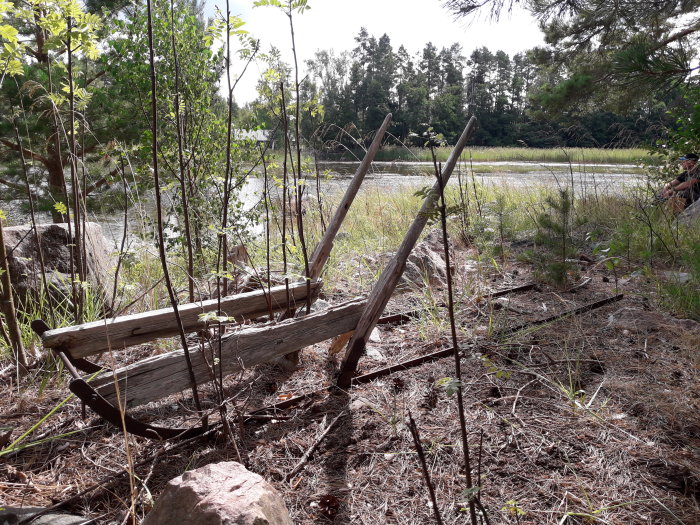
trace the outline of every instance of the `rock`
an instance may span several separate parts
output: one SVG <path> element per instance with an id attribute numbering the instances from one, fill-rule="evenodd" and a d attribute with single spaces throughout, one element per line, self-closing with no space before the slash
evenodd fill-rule
<path id="1" fill-rule="evenodd" d="M 4 235 L 11 280 L 21 304 L 27 297 L 37 297 L 42 285 L 39 251 L 31 226 L 24 225 L 4 228 Z M 47 276 L 47 283 L 50 289 L 49 294 L 59 301 L 70 296 L 71 270 L 70 249 L 73 239 L 69 239 L 68 226 L 66 223 L 37 225 L 37 230 Z M 85 226 L 86 280 L 101 299 L 111 303 L 113 278 L 112 271 L 114 264 L 110 249 L 99 224 L 88 222 Z"/>
<path id="2" fill-rule="evenodd" d="M 232 264 L 236 267 L 241 268 L 245 268 L 249 260 L 249 254 L 247 249 L 245 245 L 240 244 L 229 247 L 227 255 L 227 261 Z"/>
<path id="3" fill-rule="evenodd" d="M 266 270 L 262 269 L 255 270 L 255 269 L 248 267 L 240 268 L 241 273 L 239 277 L 241 281 L 236 293 L 244 293 L 261 289 L 267 289 L 268 286 Z M 272 287 L 285 284 L 284 278 L 277 274 L 270 274 L 270 286 Z M 294 281 L 290 280 L 290 284 Z"/>
<path id="4" fill-rule="evenodd" d="M 311 311 L 312 313 L 319 312 L 326 310 L 331 306 L 330 303 L 324 300 L 318 299 L 311 306 Z"/>
<path id="5" fill-rule="evenodd" d="M 686 284 L 692 280 L 692 276 L 690 273 L 684 272 L 669 271 L 660 272 L 665 280 L 673 282 L 677 284 Z"/>
<path id="6" fill-rule="evenodd" d="M 646 333 L 653 332 L 665 329 L 676 332 L 681 330 L 697 333 L 700 338 L 700 323 L 689 319 L 677 319 L 659 312 L 649 311 L 631 307 L 624 307 L 611 314 L 608 319 L 608 326 L 637 333 Z"/>
<path id="7" fill-rule="evenodd" d="M 430 232 L 423 240 L 415 246 L 409 257 L 401 280 L 396 288 L 403 289 L 417 286 L 422 287 L 427 284 L 433 287 L 445 287 L 447 278 L 446 265 L 444 257 L 443 234 L 441 230 L 435 229 Z"/>
<path id="8" fill-rule="evenodd" d="M 376 361 L 384 361 L 385 359 L 384 355 L 375 347 L 370 345 L 369 344 L 366 348 L 366 353 L 367 357 Z"/>
<path id="9" fill-rule="evenodd" d="M 96 523 L 94 520 L 89 520 L 83 517 L 55 512 L 51 512 L 31 520 L 32 525 L 90 525 Z M 0 507 L 0 525 L 16 525 L 21 522 L 27 520 L 46 509 L 38 507 L 24 507 L 20 508 L 12 507 Z"/>
<path id="10" fill-rule="evenodd" d="M 165 490 L 158 499 L 152 512 L 144 518 L 143 525 L 167 525 L 176 524 L 201 525 L 293 525 L 280 494 L 259 475 L 250 472 L 237 462 L 222 462 L 212 464 L 187 472 L 169 482 Z"/>
<path id="11" fill-rule="evenodd" d="M 679 222 L 685 224 L 689 226 L 696 223 L 700 222 L 700 200 L 695 202 L 689 206 L 678 215 L 677 220 Z"/>

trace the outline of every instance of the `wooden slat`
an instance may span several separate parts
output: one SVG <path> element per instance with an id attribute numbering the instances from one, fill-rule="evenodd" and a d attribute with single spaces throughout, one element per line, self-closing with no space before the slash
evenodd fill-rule
<path id="1" fill-rule="evenodd" d="M 356 370 L 359 360 L 371 333 L 396 287 L 403 273 L 409 256 L 434 209 L 437 204 L 440 193 L 440 187 L 445 187 L 464 147 L 476 128 L 476 117 L 471 117 L 440 174 L 441 180 L 436 183 L 426 197 L 422 206 L 395 255 L 382 272 L 368 299 L 368 305 L 348 345 L 341 367 L 337 383 L 340 388 L 346 389 L 350 387 L 352 378 Z"/>
<path id="2" fill-rule="evenodd" d="M 152 311 L 97 321 L 80 325 L 47 331 L 42 336 L 43 347 L 59 349 L 68 353 L 74 358 L 81 358 L 100 353 L 111 349 L 115 350 L 161 338 L 176 335 L 179 330 L 171 307 Z M 221 299 L 221 309 L 223 314 L 237 321 L 259 317 L 269 313 L 265 290 L 258 290 Z M 204 328 L 207 324 L 199 317 L 204 313 L 218 311 L 218 300 L 213 299 L 201 302 L 181 305 L 179 311 L 185 330 L 191 332 Z M 273 312 L 287 310 L 287 298 L 285 285 L 272 288 L 269 294 Z M 296 283 L 289 286 L 292 305 L 305 303 L 307 291 L 306 283 Z M 320 288 L 320 282 L 314 282 L 311 287 L 312 296 L 317 295 Z"/>
<path id="3" fill-rule="evenodd" d="M 221 360 L 222 372 L 225 376 L 273 359 L 354 329 L 366 304 L 363 298 L 297 319 L 290 319 L 279 323 L 243 329 L 238 332 L 224 336 L 222 343 Z M 187 389 L 190 381 L 183 350 L 179 350 L 150 358 L 115 371 L 120 388 L 120 397 L 129 407 L 144 404 Z M 199 347 L 192 347 L 190 353 L 198 386 L 212 380 L 211 370 L 204 360 Z M 112 403 L 116 401 L 114 375 L 110 373 L 97 378 L 91 383 L 103 397 Z M 211 362 L 212 347 L 204 349 Z M 218 357 L 218 351 L 214 348 L 214 355 Z M 218 366 L 215 374 L 219 375 Z"/>

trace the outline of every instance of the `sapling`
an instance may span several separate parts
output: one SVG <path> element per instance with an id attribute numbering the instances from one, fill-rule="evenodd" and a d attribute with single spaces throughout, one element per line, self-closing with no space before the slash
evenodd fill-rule
<path id="1" fill-rule="evenodd" d="M 463 397 L 463 391 L 461 379 L 461 357 L 457 337 L 453 297 L 451 268 L 447 228 L 447 217 L 442 174 L 442 167 L 438 165 L 434 150 L 434 138 L 429 134 L 428 141 L 433 159 L 433 164 L 439 192 L 439 209 L 443 238 L 443 246 L 445 258 L 449 317 L 455 365 L 457 402 L 465 467 L 466 485 L 467 490 L 473 489 L 470 454 L 466 426 L 466 422 Z M 472 525 L 477 525 L 476 511 L 474 497 L 469 497 L 468 502 L 469 512 Z"/>
<path id="2" fill-rule="evenodd" d="M 571 237 L 572 203 L 567 189 L 560 190 L 557 198 L 550 196 L 544 201 L 550 206 L 550 212 L 546 211 L 537 216 L 538 232 L 536 238 L 536 242 L 549 251 L 544 251 L 541 265 L 546 278 L 558 286 L 565 287 L 569 280 L 569 273 L 574 267 L 567 261 L 573 252 L 573 245 Z"/>
<path id="3" fill-rule="evenodd" d="M 154 181 L 158 230 L 158 244 L 159 254 L 166 286 L 177 324 L 186 362 L 194 400 L 197 411 L 201 414 L 202 408 L 197 390 L 197 386 L 183 324 L 179 313 L 178 300 L 170 276 L 164 242 L 162 208 L 160 182 L 158 166 L 158 133 L 156 80 L 155 59 L 153 39 L 153 29 L 151 0 L 147 0 L 147 21 L 150 77 L 151 91 L 151 142 L 152 166 Z"/>

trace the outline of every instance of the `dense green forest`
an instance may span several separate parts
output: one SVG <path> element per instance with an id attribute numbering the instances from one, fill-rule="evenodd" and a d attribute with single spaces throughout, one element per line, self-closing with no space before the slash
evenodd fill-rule
<path id="1" fill-rule="evenodd" d="M 465 58 L 459 43 L 440 49 L 428 42 L 418 54 L 410 55 L 402 44 L 395 52 L 387 33 L 376 39 L 363 28 L 355 39 L 357 46 L 350 52 L 318 51 L 308 65 L 310 76 L 305 90 L 323 106 L 323 114 L 312 121 L 315 126 L 329 126 L 321 136 L 327 139 L 337 134 L 337 129 L 352 125 L 361 135 L 378 128 L 387 112 L 394 114 L 393 134 L 399 142 L 421 144 L 411 138 L 431 126 L 452 145 L 456 140 L 469 113 L 476 115 L 481 125 L 474 140 L 476 145 L 548 147 L 570 146 L 587 147 L 626 147 L 653 144 L 659 137 L 659 131 L 673 123 L 667 111 L 678 96 L 677 91 L 670 91 L 660 100 L 639 102 L 624 112 L 593 105 L 583 111 L 548 112 L 538 95 L 546 87 L 564 80 L 563 68 L 547 68 L 537 50 L 515 54 L 512 58 L 502 51 L 492 51 L 482 46 Z"/>

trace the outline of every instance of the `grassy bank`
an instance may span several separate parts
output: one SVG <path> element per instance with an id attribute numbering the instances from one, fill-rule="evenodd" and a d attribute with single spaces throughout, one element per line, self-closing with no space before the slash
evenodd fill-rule
<path id="1" fill-rule="evenodd" d="M 700 319 L 700 232 L 695 228 L 679 225 L 664 208 L 651 206 L 647 196 L 635 194 L 601 196 L 590 194 L 576 195 L 564 225 L 569 250 L 565 258 L 575 258 L 582 255 L 607 268 L 618 278 L 645 275 L 656 286 L 658 305 L 679 316 Z M 451 236 L 458 241 L 467 240 L 477 248 L 480 257 L 497 265 L 508 265 L 509 260 L 525 260 L 534 265 L 543 281 L 548 279 L 549 266 L 556 265 L 558 247 L 545 242 L 544 215 L 557 220 L 558 212 L 553 206 L 561 196 L 550 187 L 535 185 L 529 187 L 483 186 L 470 182 L 461 195 L 457 188 L 451 188 L 447 198 L 451 214 L 449 225 Z M 422 201 L 410 191 L 388 194 L 378 189 L 360 194 L 351 209 L 341 233 L 336 241 L 324 275 L 325 289 L 359 294 L 368 292 L 388 260 L 387 255 L 398 248 Z M 319 238 L 320 222 L 319 210 L 312 205 L 304 218 L 311 233 L 306 237 L 313 247 Z M 300 251 L 294 247 L 290 252 L 294 275 L 300 275 L 303 267 Z M 682 286 L 669 277 L 668 271 L 688 272 L 692 285 Z M 251 249 L 256 265 L 263 266 L 265 258 L 264 244 L 258 243 Z M 281 261 L 280 241 L 273 241 L 272 261 Z M 333 211 L 335 203 L 326 202 L 323 209 Z M 432 223 L 426 230 L 437 227 Z M 277 262 L 274 269 L 282 270 Z"/>
<path id="2" fill-rule="evenodd" d="M 648 152 L 642 148 L 619 149 L 585 148 L 534 148 L 512 147 L 470 147 L 463 155 L 464 160 L 472 160 L 478 162 L 550 162 L 579 164 L 584 163 L 611 164 L 638 164 L 643 160 L 649 160 Z M 390 146 L 381 149 L 377 154 L 376 161 L 432 161 L 430 151 L 424 148 L 405 148 Z M 436 150 L 438 161 L 444 162 L 448 158 L 452 148 L 447 146 Z"/>

